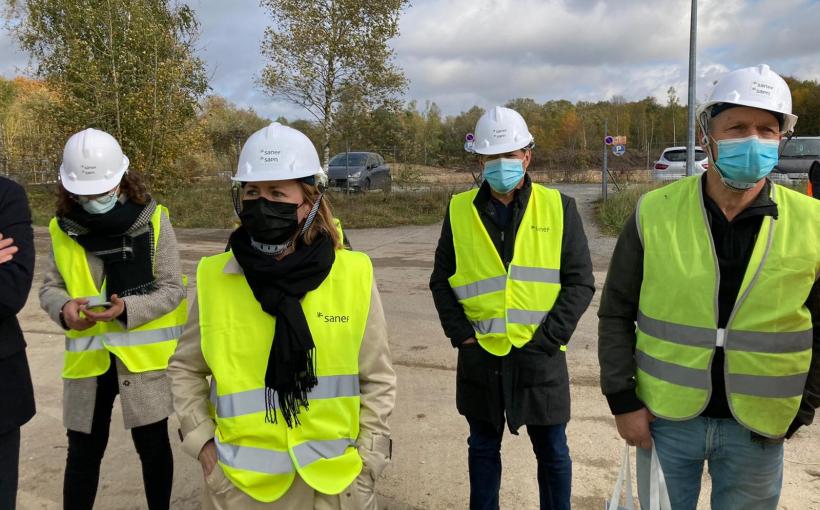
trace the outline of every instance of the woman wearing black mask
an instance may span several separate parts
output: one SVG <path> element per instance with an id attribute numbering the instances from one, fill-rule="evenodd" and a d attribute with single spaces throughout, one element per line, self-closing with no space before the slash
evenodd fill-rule
<path id="1" fill-rule="evenodd" d="M 231 234 L 228 252 L 203 259 L 198 267 L 196 304 L 169 367 L 176 411 L 180 419 L 184 450 L 201 462 L 205 479 L 204 509 L 289 509 L 376 508 L 374 483 L 390 458 L 391 445 L 387 420 L 394 406 L 395 375 L 391 365 L 383 312 L 368 256 L 343 249 L 328 202 L 314 180 L 321 172 L 318 156 L 310 140 L 297 130 L 275 123 L 253 134 L 243 147 L 234 186 L 234 204 L 242 225 Z"/>
<path id="2" fill-rule="evenodd" d="M 125 427 L 129 429 L 141 461 L 148 509 L 169 509 L 173 474 L 173 460 L 166 423 L 172 409 L 170 386 L 165 370 L 187 317 L 185 291 L 174 235 L 166 210 L 152 199 L 137 176 L 127 171 L 129 162 L 115 139 L 106 132 L 88 129 L 71 136 L 65 147 L 60 173 L 61 180 L 57 212 L 49 227 L 53 247 L 40 292 L 40 305 L 66 332 L 63 375 L 64 383 L 64 424 L 68 431 L 68 450 L 63 495 L 65 509 L 92 509 L 95 500 L 103 455 L 107 446 L 113 402 L 119 393 Z"/>

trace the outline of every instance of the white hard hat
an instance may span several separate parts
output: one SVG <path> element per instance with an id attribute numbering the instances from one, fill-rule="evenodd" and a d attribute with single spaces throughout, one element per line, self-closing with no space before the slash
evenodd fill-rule
<path id="1" fill-rule="evenodd" d="M 745 106 L 766 110 L 781 115 L 783 119 L 781 129 L 781 133 L 788 133 L 793 131 L 798 117 L 792 113 L 792 99 L 789 87 L 783 78 L 770 69 L 768 65 L 761 65 L 754 67 L 743 68 L 728 73 L 719 80 L 712 91 L 708 100 L 698 107 L 698 116 L 704 126 L 713 106 L 723 103 Z"/>
<path id="2" fill-rule="evenodd" d="M 497 106 L 482 115 L 476 125 L 472 148 L 473 152 L 484 155 L 502 154 L 518 150 L 528 146 L 533 142 L 533 137 L 528 130 L 525 120 L 518 112 L 508 108 Z"/>
<path id="3" fill-rule="evenodd" d="M 60 168 L 60 179 L 63 186 L 68 192 L 77 195 L 94 195 L 104 193 L 113 189 L 119 184 L 129 165 L 129 160 L 123 153 L 121 147 L 114 137 L 107 133 L 96 129 L 89 128 L 71 136 L 64 147 L 63 158 Z"/>
<path id="4" fill-rule="evenodd" d="M 274 122 L 268 126 L 252 134 L 242 147 L 237 171 L 232 180 L 242 182 L 277 181 L 303 178 L 318 175 L 322 170 L 317 152 L 313 144 L 307 136 L 295 129 Z"/>

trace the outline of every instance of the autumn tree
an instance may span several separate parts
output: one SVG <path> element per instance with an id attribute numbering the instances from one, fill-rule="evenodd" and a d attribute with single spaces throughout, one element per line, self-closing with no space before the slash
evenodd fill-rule
<path id="1" fill-rule="evenodd" d="M 328 163 L 336 113 L 343 100 L 364 105 L 369 109 L 375 109 L 394 100 L 406 88 L 406 80 L 402 72 L 393 62 L 393 51 L 387 43 L 398 35 L 398 18 L 409 0 L 261 0 L 262 4 L 268 11 L 274 23 L 266 31 L 261 53 L 270 60 L 262 74 L 260 81 L 264 88 L 275 97 L 283 98 L 304 108 L 318 123 L 322 131 L 322 145 L 324 165 Z"/>
<path id="2" fill-rule="evenodd" d="M 252 109 L 239 108 L 221 96 L 207 96 L 203 103 L 200 118 L 200 126 L 208 142 L 219 167 L 224 171 L 232 169 L 237 163 L 242 144 L 255 132 L 269 124 L 269 120 L 261 117 Z"/>
<path id="3" fill-rule="evenodd" d="M 49 108 L 48 113 L 60 127 L 63 138 L 80 129 L 92 127 L 108 131 L 119 140 L 134 169 L 141 171 L 160 189 L 182 180 L 180 160 L 205 140 L 195 128 L 198 102 L 208 88 L 203 62 L 193 54 L 199 27 L 194 11 L 184 3 L 161 0 L 5 0 L 17 20 L 15 32 L 21 47 L 28 52 L 35 66 L 36 73 L 59 98 Z"/>

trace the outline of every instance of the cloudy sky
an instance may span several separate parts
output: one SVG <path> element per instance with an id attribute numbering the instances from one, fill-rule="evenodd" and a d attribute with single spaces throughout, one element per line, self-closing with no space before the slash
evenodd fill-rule
<path id="1" fill-rule="evenodd" d="M 689 2 L 682 0 L 414 0 L 401 17 L 401 36 L 392 42 L 397 62 L 409 79 L 408 99 L 435 101 L 446 114 L 456 114 L 476 104 L 486 108 L 515 97 L 531 97 L 540 102 L 552 99 L 587 100 L 595 101 L 619 95 L 631 100 L 653 95 L 666 103 L 666 90 L 674 85 L 685 103 L 688 70 Z M 804 79 L 820 80 L 820 0 L 699 0 L 698 98 L 702 100 L 710 83 L 728 69 L 766 62 L 778 72 Z M 208 66 L 213 91 L 242 106 L 249 106 L 271 119 L 281 115 L 291 119 L 307 116 L 296 106 L 272 100 L 253 83 L 265 63 L 258 50 L 268 19 L 256 0 L 188 0 L 198 13 L 202 24 L 200 51 Z M 26 71 L 27 59 L 15 47 L 8 33 L 0 33 L 0 74 L 7 76 Z"/>

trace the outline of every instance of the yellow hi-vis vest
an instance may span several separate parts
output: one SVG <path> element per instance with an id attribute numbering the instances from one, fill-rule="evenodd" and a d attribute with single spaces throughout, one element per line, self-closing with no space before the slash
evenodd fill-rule
<path id="1" fill-rule="evenodd" d="M 563 229 L 563 207 L 559 192 L 533 183 L 530 197 L 515 239 L 513 259 L 506 269 L 473 204 L 479 189 L 474 189 L 452 196 L 449 209 L 456 260 L 456 272 L 448 280 L 468 319 L 475 329 L 477 340 L 484 349 L 497 356 L 507 355 L 513 346 L 520 348 L 531 340 L 533 334 L 549 313 L 560 291 L 560 266 Z"/>
<path id="2" fill-rule="evenodd" d="M 198 298 L 202 353 L 212 373 L 211 403 L 216 425 L 215 440 L 219 464 L 233 485 L 256 500 L 270 502 L 281 498 L 289 489 L 297 472 L 306 483 L 320 493 L 339 494 L 355 480 L 363 465 L 355 444 L 359 434 L 360 391 L 358 359 L 369 311 L 373 272 L 369 258 L 363 253 L 337 249 L 334 264 L 325 281 L 302 299 L 302 307 L 314 340 L 317 385 L 309 394 L 309 408 L 302 409 L 298 417 L 300 424 L 289 429 L 278 408 L 275 423 L 265 422 L 265 372 L 274 334 L 275 318 L 262 310 L 243 274 L 226 274 L 223 268 L 233 257 L 231 252 L 201 259 L 197 272 Z"/>
<path id="3" fill-rule="evenodd" d="M 134 373 L 166 369 L 187 318 L 187 300 L 183 299 L 175 310 L 138 327 L 128 330 L 124 329 L 118 321 L 98 322 L 95 326 L 82 331 L 68 330 L 65 335 L 64 365 L 62 377 L 68 379 L 95 377 L 106 372 L 110 364 L 109 351 L 115 355 Z M 72 299 L 85 298 L 89 300 L 89 306 L 106 301 L 105 282 L 97 289 L 92 277 L 85 249 L 59 227 L 57 220 L 52 218 L 49 227 L 56 266 L 65 283 L 67 292 Z M 156 246 L 160 235 L 160 221 L 163 210 L 167 216 L 167 209 L 158 205 L 151 218 L 154 246 Z M 183 284 L 187 284 L 187 279 L 183 276 Z"/>
<path id="4" fill-rule="evenodd" d="M 639 202 L 637 215 L 639 231 L 644 249 L 644 266 L 637 324 L 637 394 L 653 414 L 671 420 L 686 420 L 699 415 L 709 402 L 712 389 L 710 368 L 716 346 L 723 346 L 726 358 L 724 372 L 728 400 L 734 417 L 745 427 L 766 437 L 779 437 L 785 434 L 799 407 L 812 355 L 812 321 L 805 302 L 820 272 L 820 202 L 782 187 L 771 185 L 773 199 L 778 205 L 778 219 L 764 217 L 732 314 L 725 329 L 717 329 L 719 270 L 704 204 L 700 177 L 694 176 L 651 192 Z"/>
<path id="5" fill-rule="evenodd" d="M 334 221 L 334 225 L 339 236 L 339 242 L 344 245 L 344 233 L 342 227 L 341 222 L 338 218 L 334 218 L 333 221 Z"/>

